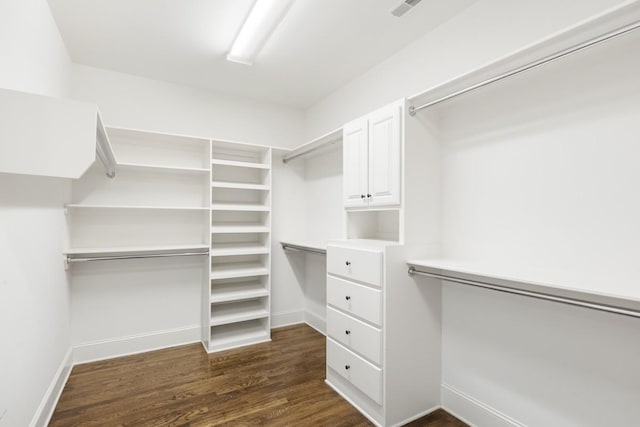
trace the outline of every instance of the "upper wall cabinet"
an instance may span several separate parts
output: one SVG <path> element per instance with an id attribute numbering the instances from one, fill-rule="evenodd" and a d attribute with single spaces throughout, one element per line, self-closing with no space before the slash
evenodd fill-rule
<path id="1" fill-rule="evenodd" d="M 343 162 L 344 184 L 343 191 L 345 208 L 362 208 L 399 205 L 401 198 L 401 107 L 398 102 L 376 111 L 364 117 L 353 121 L 345 125 L 343 129 Z"/>
<path id="2" fill-rule="evenodd" d="M 95 161 L 97 156 L 107 169 L 107 174 L 113 176 L 115 172 L 115 159 L 100 119 L 96 105 L 64 99 L 30 94 L 0 88 L 0 167 L 0 173 L 7 173 L 67 178 L 79 178 Z"/>

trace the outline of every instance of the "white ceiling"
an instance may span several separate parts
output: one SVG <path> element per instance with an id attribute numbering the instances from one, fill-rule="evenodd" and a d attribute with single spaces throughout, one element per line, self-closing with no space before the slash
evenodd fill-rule
<path id="1" fill-rule="evenodd" d="M 393 17 L 388 11 L 400 0 L 297 0 L 257 57 L 252 67 L 226 61 L 225 56 L 254 0 L 49 0 L 50 7 L 74 62 L 131 74 L 302 108 L 310 106 L 422 35 L 428 32 L 470 4 L 472 0 L 424 0 L 402 18 Z"/>

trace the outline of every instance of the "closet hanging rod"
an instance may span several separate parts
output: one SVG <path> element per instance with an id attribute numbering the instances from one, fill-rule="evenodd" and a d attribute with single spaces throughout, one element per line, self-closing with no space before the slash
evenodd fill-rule
<path id="1" fill-rule="evenodd" d="M 631 317 L 640 318 L 640 311 L 609 305 L 596 303 L 564 297 L 556 296 L 539 292 L 523 290 L 474 280 L 470 280 L 418 270 L 412 266 L 408 270 L 409 276 L 417 275 L 440 279 L 451 282 L 507 293 L 570 305 L 593 309 L 597 310 Z"/>
<path id="2" fill-rule="evenodd" d="M 301 156 L 309 154 L 320 149 L 334 144 L 341 141 L 342 135 L 342 128 L 339 128 L 298 147 L 282 158 L 283 163 L 287 163 L 292 160 Z"/>
<path id="3" fill-rule="evenodd" d="M 322 255 L 326 255 L 326 250 L 319 249 L 307 247 L 306 246 L 290 245 L 292 244 L 281 243 L 283 250 L 286 250 L 302 252 L 308 252 Z"/>
<path id="4" fill-rule="evenodd" d="M 565 57 L 588 48 L 628 33 L 640 27 L 640 20 L 633 23 L 609 32 L 576 45 L 574 45 L 565 49 L 524 65 L 508 71 L 465 88 L 441 97 L 416 107 L 410 106 L 408 111 L 411 116 L 415 116 L 417 112 L 456 97 L 513 76 Z"/>
<path id="5" fill-rule="evenodd" d="M 131 255 L 102 256 L 92 257 L 73 257 L 67 256 L 65 259 L 67 263 L 112 260 L 140 259 L 147 258 L 179 257 L 180 256 L 189 256 L 208 255 L 208 252 L 177 252 L 175 253 L 149 254 Z"/>

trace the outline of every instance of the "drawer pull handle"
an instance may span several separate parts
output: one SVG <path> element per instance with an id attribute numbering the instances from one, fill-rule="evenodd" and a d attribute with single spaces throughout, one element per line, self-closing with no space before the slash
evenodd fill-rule
<path id="1" fill-rule="evenodd" d="M 346 266 L 350 266 L 351 264 L 351 262 L 350 261 L 346 261 Z"/>
<path id="2" fill-rule="evenodd" d="M 345 370 L 349 370 L 350 369 L 350 365 L 345 365 Z"/>
<path id="3" fill-rule="evenodd" d="M 348 335 L 350 335 L 351 331 L 349 330 L 345 330 L 345 334 Z"/>
<path id="4" fill-rule="evenodd" d="M 371 194 L 367 194 L 367 198 L 371 198 L 373 196 Z"/>
<path id="5" fill-rule="evenodd" d="M 347 301 L 351 300 L 351 297 L 349 296 L 345 296 L 345 298 Z"/>
<path id="6" fill-rule="evenodd" d="M 363 194 L 361 194 L 361 199 L 364 199 L 366 196 Z"/>

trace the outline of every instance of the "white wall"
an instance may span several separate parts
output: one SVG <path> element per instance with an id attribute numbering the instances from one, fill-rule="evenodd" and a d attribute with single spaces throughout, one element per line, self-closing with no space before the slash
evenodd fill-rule
<path id="1" fill-rule="evenodd" d="M 71 342 L 69 329 L 69 297 L 67 280 L 62 260 L 62 251 L 65 234 L 65 222 L 62 207 L 69 190 L 68 180 L 0 174 L 0 325 L 0 339 L 2 343 L 0 371 L 0 426 L 24 426 L 37 421 L 40 413 L 47 415 L 46 399 L 49 388 L 66 361 Z M 71 62 L 45 0 L 15 0 L 0 2 L 0 87 L 43 95 L 64 96 L 68 93 Z M 0 141 L 4 145 L 10 141 Z"/>
<path id="2" fill-rule="evenodd" d="M 296 109 L 263 103 L 249 99 L 222 95 L 200 89 L 74 64 L 73 69 L 72 98 L 98 104 L 106 126 L 124 127 L 163 132 L 233 140 L 285 148 L 291 148 L 303 143 L 303 113 Z"/>
<path id="3" fill-rule="evenodd" d="M 446 133 L 443 142 L 443 206 L 445 248 L 450 255 L 509 261 L 519 258 L 538 260 L 543 269 L 552 264 L 554 273 L 568 275 L 587 268 L 589 273 L 615 272 L 615 279 L 626 278 L 626 283 L 595 281 L 599 289 L 629 290 L 639 273 L 633 259 L 640 237 L 633 219 L 639 217 L 634 185 L 640 178 L 632 161 L 640 155 L 632 135 L 638 134 L 637 69 L 632 57 L 638 41 L 626 46 L 627 58 L 605 74 L 601 61 L 592 61 L 590 74 L 584 68 L 556 77 L 570 89 L 557 93 L 544 91 L 535 79 L 528 83 L 536 103 L 525 102 L 524 94 L 509 85 L 488 109 L 486 92 L 480 93 L 476 102 L 442 111 Z M 446 408 L 478 425 L 594 425 L 630 425 L 638 419 L 639 380 L 635 363 L 640 355 L 637 320 L 582 309 L 446 284 L 443 295 L 443 402 Z M 307 138 L 319 135 L 395 99 L 420 92 L 619 3 L 615 1 L 540 2 L 481 0 L 432 32 L 307 110 Z M 570 76 L 586 73 L 583 86 Z"/>

